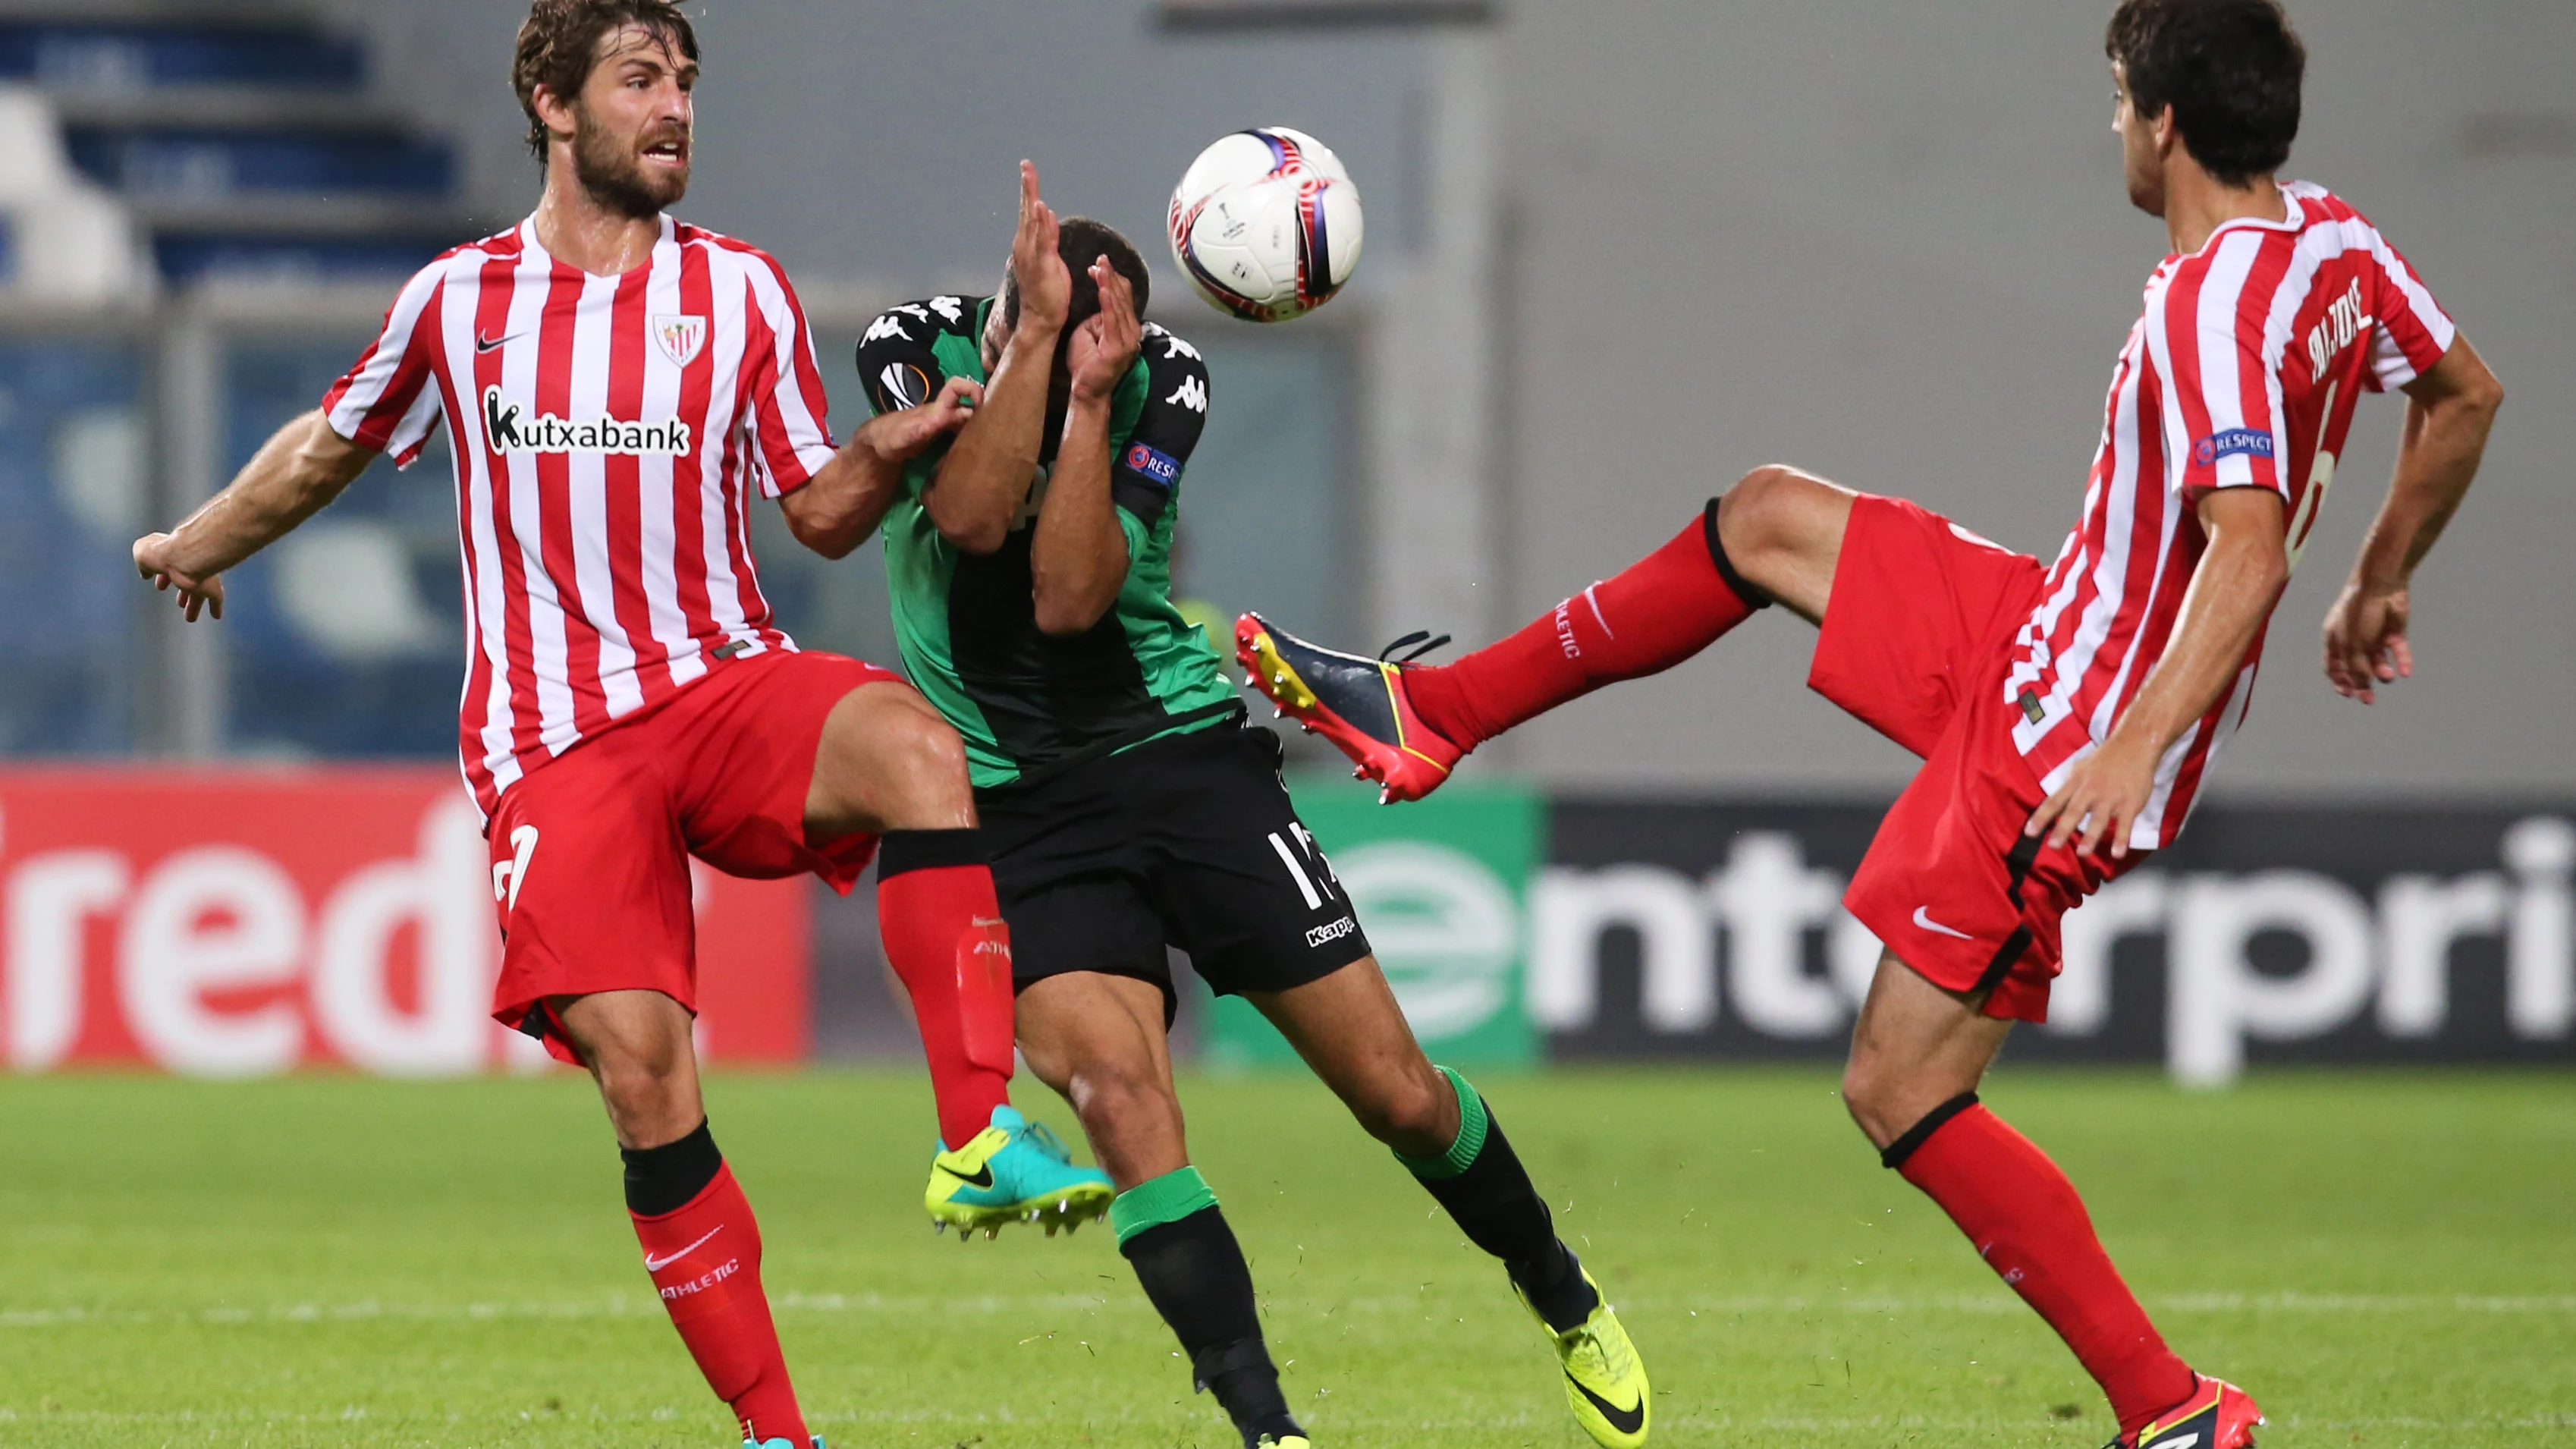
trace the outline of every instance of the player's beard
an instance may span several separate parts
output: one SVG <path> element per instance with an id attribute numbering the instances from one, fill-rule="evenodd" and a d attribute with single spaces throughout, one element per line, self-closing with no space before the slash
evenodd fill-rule
<path id="1" fill-rule="evenodd" d="M 596 125 L 586 113 L 577 112 L 573 152 L 575 178 L 586 194 L 607 210 L 635 219 L 649 219 L 684 197 L 689 175 L 686 166 L 667 176 L 646 169 L 640 155 L 642 148 L 670 138 L 667 133 L 642 136 L 631 142 Z"/>

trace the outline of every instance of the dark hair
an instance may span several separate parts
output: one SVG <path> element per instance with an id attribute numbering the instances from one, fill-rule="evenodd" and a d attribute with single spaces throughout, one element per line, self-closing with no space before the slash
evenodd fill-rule
<path id="1" fill-rule="evenodd" d="M 550 134 L 536 112 L 535 89 L 541 84 L 568 101 L 578 96 L 596 64 L 601 39 L 629 25 L 641 26 L 674 46 L 692 63 L 699 59 L 698 45 L 692 25 L 673 0 L 536 0 L 517 35 L 511 82 L 528 120 L 527 145 L 541 159 L 546 153 Z"/>
<path id="2" fill-rule="evenodd" d="M 2152 121 L 2169 104 L 2186 150 L 2214 180 L 2239 188 L 2285 163 L 2299 126 L 2305 51 L 2277 0 L 2122 0 L 2105 33 L 2105 53 L 2122 66 L 2135 114 Z"/>
<path id="3" fill-rule="evenodd" d="M 1061 219 L 1057 251 L 1071 275 L 1071 290 L 1065 334 L 1100 311 L 1099 287 L 1088 271 L 1095 260 L 1104 256 L 1131 287 L 1136 315 L 1141 319 L 1146 315 L 1150 291 L 1150 274 L 1142 257 L 1132 243 L 1108 224 L 1082 216 Z M 1016 328 L 1019 310 L 1017 281 L 1007 274 L 999 303 L 1005 327 Z"/>

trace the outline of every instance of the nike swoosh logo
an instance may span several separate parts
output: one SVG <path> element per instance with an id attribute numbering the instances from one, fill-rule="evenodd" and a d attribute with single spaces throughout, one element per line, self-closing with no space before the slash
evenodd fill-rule
<path id="1" fill-rule="evenodd" d="M 658 1258 L 648 1252 L 645 1261 L 649 1273 L 657 1273 L 682 1259 L 721 1232 L 723 1224 L 718 1225 L 700 1238 L 676 1252 Z"/>
<path id="2" fill-rule="evenodd" d="M 965 1184 L 978 1188 L 990 1188 L 994 1182 L 994 1176 L 988 1163 L 978 1168 L 976 1173 L 970 1175 L 942 1165 L 941 1170 L 948 1172 Z"/>
<path id="3" fill-rule="evenodd" d="M 2152 1441 L 2154 1449 L 2190 1449 L 2199 1443 L 2201 1437 L 2198 1431 L 2172 1440 L 2159 1439 Z"/>
<path id="4" fill-rule="evenodd" d="M 478 332 L 475 337 L 476 352 L 480 354 L 489 353 L 526 334 L 511 334 L 498 339 L 486 339 Z"/>
<path id="5" fill-rule="evenodd" d="M 1926 907 L 1918 906 L 1913 915 L 1912 922 L 1918 928 L 1963 940 L 1975 940 L 1970 933 L 1957 930 L 1932 920 L 1928 915 Z"/>
<path id="6" fill-rule="evenodd" d="M 1565 1375 L 1568 1382 L 1589 1401 L 1614 1430 L 1624 1436 L 1637 1434 L 1644 1427 L 1646 1412 L 1642 1397 L 1635 1408 L 1622 1410 L 1611 1404 L 1579 1381 L 1570 1372 Z"/>

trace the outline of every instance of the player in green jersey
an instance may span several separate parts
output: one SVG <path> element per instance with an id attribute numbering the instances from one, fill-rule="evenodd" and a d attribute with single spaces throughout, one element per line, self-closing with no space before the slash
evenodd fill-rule
<path id="1" fill-rule="evenodd" d="M 1645 1442 L 1649 1385 L 1625 1332 L 1571 1251 L 1480 1095 L 1455 1072 L 1432 1066 L 1412 1036 L 1337 879 L 1285 794 L 1277 736 L 1251 725 L 1215 651 L 1170 601 L 1170 560 L 1180 484 L 1210 403 L 1206 370 L 1196 348 L 1142 317 L 1151 279 L 1132 245 L 1102 223 L 1054 217 L 1024 162 L 1019 227 L 999 294 L 939 297 L 888 309 L 865 332 L 857 362 L 874 410 L 971 406 L 971 420 L 902 463 L 881 504 L 894 616 L 908 674 L 965 737 L 983 834 L 1013 943 L 1019 1042 L 1034 1071 L 1069 1100 L 1120 1192 L 1110 1211 L 1122 1254 L 1249 1446 L 1304 1446 L 1261 1336 L 1249 1268 L 1209 1186 L 1190 1165 L 1166 1045 L 1175 1001 L 1166 947 L 1185 950 L 1211 988 L 1253 1001 L 1360 1120 L 1505 1269 L 1559 1352 L 1569 1406 L 1596 1441 L 1620 1449 Z"/>

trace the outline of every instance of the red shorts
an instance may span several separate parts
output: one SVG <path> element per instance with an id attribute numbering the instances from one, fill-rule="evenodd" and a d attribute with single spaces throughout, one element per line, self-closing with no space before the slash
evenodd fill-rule
<path id="1" fill-rule="evenodd" d="M 2045 849 L 2021 832 L 2045 793 L 2010 735 L 2018 713 L 2003 691 L 2013 635 L 2038 602 L 2046 570 L 2035 558 L 2010 552 L 1904 500 L 1862 496 L 1851 512 L 1809 679 L 1809 686 L 1926 761 L 1889 811 L 1846 893 L 1844 905 L 1909 967 L 1950 991 L 1992 988 L 1984 1009 L 1990 1017 L 2045 1021 L 2050 983 L 2061 967 L 2061 917 L 2108 878 L 2108 857 L 2082 858 L 2070 847 Z"/>
<path id="2" fill-rule="evenodd" d="M 876 666 L 821 652 L 774 652 L 726 665 L 648 710 L 618 722 L 506 788 L 488 827 L 496 906 L 505 943 L 492 1014 L 507 1025 L 541 1036 L 556 1057 L 578 1064 L 546 1002 L 550 998 L 621 989 L 659 990 L 695 1013 L 695 942 L 689 856 L 732 875 L 763 880 L 812 872 L 846 894 L 875 852 L 875 836 L 858 835 L 814 845 L 804 835 L 804 810 L 825 718 L 840 699 L 861 685 L 902 679 Z"/>

